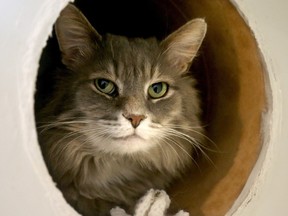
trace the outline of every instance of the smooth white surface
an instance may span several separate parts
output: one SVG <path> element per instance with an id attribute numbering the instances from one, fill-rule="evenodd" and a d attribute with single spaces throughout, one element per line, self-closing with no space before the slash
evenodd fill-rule
<path id="1" fill-rule="evenodd" d="M 0 215 L 6 216 L 76 216 L 77 214 L 67 205 L 59 192 L 52 183 L 42 159 L 36 137 L 33 109 L 33 96 L 38 63 L 42 49 L 56 19 L 60 11 L 69 0 L 1 0 L 0 37 L 0 112 L 1 116 L 0 135 Z M 288 161 L 287 153 L 288 149 L 287 141 L 288 135 L 286 131 L 288 127 L 288 61 L 287 57 L 288 45 L 288 0 L 276 0 L 272 2 L 268 0 L 234 0 L 248 21 L 255 34 L 267 65 L 268 73 L 267 81 L 271 82 L 272 94 L 271 104 L 273 109 L 270 125 L 272 129 L 267 136 L 271 142 L 267 144 L 268 152 L 264 151 L 254 172 L 243 193 L 245 196 L 241 198 L 231 211 L 235 215 L 250 216 L 269 216 L 273 215 L 282 216 L 288 215 L 288 169 L 286 168 Z M 244 199 L 244 204 L 240 204 Z"/>
<path id="2" fill-rule="evenodd" d="M 42 49 L 52 29 L 52 26 L 56 19 L 60 11 L 68 1 L 66 0 L 15 0 L 1 1 L 1 14 L 0 25 L 1 29 L 0 38 L 0 68 L 0 106 L 1 120 L 0 129 L 1 133 L 0 138 L 0 169 L 1 173 L 0 184 L 0 216 L 74 216 L 78 215 L 65 202 L 61 194 L 52 183 L 45 166 L 37 143 L 34 120 L 33 105 L 33 99 L 38 63 Z"/>
<path id="3" fill-rule="evenodd" d="M 250 26 L 254 32 L 266 63 L 269 77 L 268 78 L 271 86 L 272 92 L 271 98 L 269 98 L 272 108 L 271 118 L 267 125 L 270 130 L 266 131 L 265 138 L 269 140 L 269 143 L 265 143 L 264 148 L 266 148 L 260 158 L 257 165 L 261 165 L 258 170 L 254 170 L 254 174 L 257 181 L 249 183 L 253 184 L 249 195 L 241 206 L 236 203 L 234 208 L 239 207 L 234 216 L 246 215 L 249 216 L 272 216 L 270 215 L 284 216 L 288 215 L 288 171 L 287 167 L 288 157 L 287 158 L 288 147 L 287 143 L 288 139 L 288 84 L 288 63 L 287 54 L 288 44 L 287 40 L 288 36 L 288 12 L 288 2 L 284 0 L 277 0 L 272 2 L 268 0 L 259 0 L 255 1 L 245 0 L 237 0 L 236 3 L 239 7 L 246 18 Z M 244 189 L 249 190 L 249 186 Z"/>

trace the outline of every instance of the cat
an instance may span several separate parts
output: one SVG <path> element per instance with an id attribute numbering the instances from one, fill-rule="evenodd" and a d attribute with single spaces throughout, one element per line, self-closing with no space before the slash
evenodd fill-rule
<path id="1" fill-rule="evenodd" d="M 130 38 L 108 34 L 100 35 L 89 22 L 76 6 L 70 3 L 61 13 L 55 24 L 55 30 L 61 53 L 62 62 L 66 69 L 58 69 L 57 84 L 49 101 L 41 110 L 36 110 L 36 117 L 39 143 L 50 174 L 67 201 L 81 214 L 85 216 L 100 216 L 109 215 L 109 211 L 112 207 L 119 206 L 131 212 L 136 201 L 150 189 L 166 189 L 172 181 L 180 177 L 192 165 L 194 149 L 200 149 L 203 142 L 203 130 L 200 119 L 201 111 L 198 93 L 195 87 L 195 80 L 190 72 L 189 68 L 199 49 L 206 33 L 206 22 L 202 19 L 195 19 L 188 22 L 161 41 L 154 39 Z"/>

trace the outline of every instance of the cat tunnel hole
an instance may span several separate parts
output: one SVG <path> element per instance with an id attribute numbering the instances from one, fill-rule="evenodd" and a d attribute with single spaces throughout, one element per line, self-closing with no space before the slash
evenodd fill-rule
<path id="1" fill-rule="evenodd" d="M 193 63 L 191 70 L 194 71 L 199 83 L 198 87 L 201 93 L 203 104 L 205 126 L 211 145 L 206 153 L 210 158 L 201 157 L 196 161 L 198 165 L 191 169 L 187 176 L 173 185 L 169 190 L 174 207 L 189 211 L 191 215 L 224 215 L 231 207 L 241 192 L 256 162 L 262 146 L 261 132 L 262 114 L 266 107 L 265 94 L 264 69 L 256 41 L 253 34 L 235 7 L 227 0 L 182 1 L 178 0 L 145 0 L 138 1 L 128 0 L 124 1 L 110 0 L 105 1 L 77 0 L 75 3 L 100 34 L 109 33 L 131 37 L 148 37 L 155 36 L 160 39 L 164 37 L 187 21 L 193 18 L 205 18 L 208 25 L 208 31 L 198 57 Z M 49 93 L 53 85 L 53 76 L 52 72 L 60 61 L 60 54 L 55 36 L 51 36 L 41 56 L 37 84 L 36 107 L 45 104 L 45 99 L 49 97 Z"/>

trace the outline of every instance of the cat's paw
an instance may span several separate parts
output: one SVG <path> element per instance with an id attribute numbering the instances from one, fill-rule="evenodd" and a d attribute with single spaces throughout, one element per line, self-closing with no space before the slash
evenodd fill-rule
<path id="1" fill-rule="evenodd" d="M 169 197 L 165 191 L 163 190 L 158 190 L 150 189 L 138 202 L 135 208 L 135 212 L 134 216 L 167 216 L 166 212 L 169 207 L 171 202 Z M 183 211 L 179 211 L 175 216 L 189 216 L 189 213 Z"/>
<path id="2" fill-rule="evenodd" d="M 110 215 L 113 216 L 132 216 L 130 215 L 125 212 L 125 210 L 124 210 L 119 207 L 116 207 L 110 210 Z"/>
<path id="3" fill-rule="evenodd" d="M 173 216 L 189 216 L 190 214 L 189 213 L 182 210 L 180 211 Z"/>
<path id="4" fill-rule="evenodd" d="M 138 202 L 135 207 L 135 211 L 134 216 L 145 216 L 147 215 L 149 210 L 150 210 L 151 206 L 153 203 L 155 199 L 155 193 L 156 193 L 154 189 L 150 189 Z"/>
<path id="5" fill-rule="evenodd" d="M 163 190 L 158 190 L 150 189 L 136 204 L 133 216 L 167 216 L 166 212 L 169 207 L 171 202 L 169 197 L 165 191 Z M 111 215 L 112 216 L 130 216 L 122 209 L 118 207 L 111 209 L 110 213 Z M 189 216 L 189 213 L 185 212 L 182 210 L 173 216 Z"/>
<path id="6" fill-rule="evenodd" d="M 148 213 L 149 216 L 165 216 L 166 214 L 166 212 L 170 205 L 170 199 L 166 192 L 162 190 L 156 190 L 154 194 L 154 199 L 152 204 L 151 202 L 151 206 Z"/>

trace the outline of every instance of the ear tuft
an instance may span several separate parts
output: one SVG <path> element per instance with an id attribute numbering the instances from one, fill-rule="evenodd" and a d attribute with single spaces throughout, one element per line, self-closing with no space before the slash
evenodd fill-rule
<path id="1" fill-rule="evenodd" d="M 162 51 L 162 56 L 168 60 L 172 64 L 176 67 L 178 71 L 182 73 L 188 70 L 191 63 L 195 57 L 201 45 L 206 33 L 207 25 L 204 19 L 193 19 L 185 24 L 177 30 L 169 35 L 166 39 L 163 40 L 160 44 Z"/>
<path id="2" fill-rule="evenodd" d="M 56 34 L 62 55 L 62 60 L 63 64 L 69 68 L 73 68 L 83 64 L 84 61 L 92 57 L 93 53 L 97 47 L 97 42 L 101 42 L 101 37 L 81 12 L 74 5 L 70 3 L 63 9 L 59 17 L 56 22 L 55 27 Z"/>

